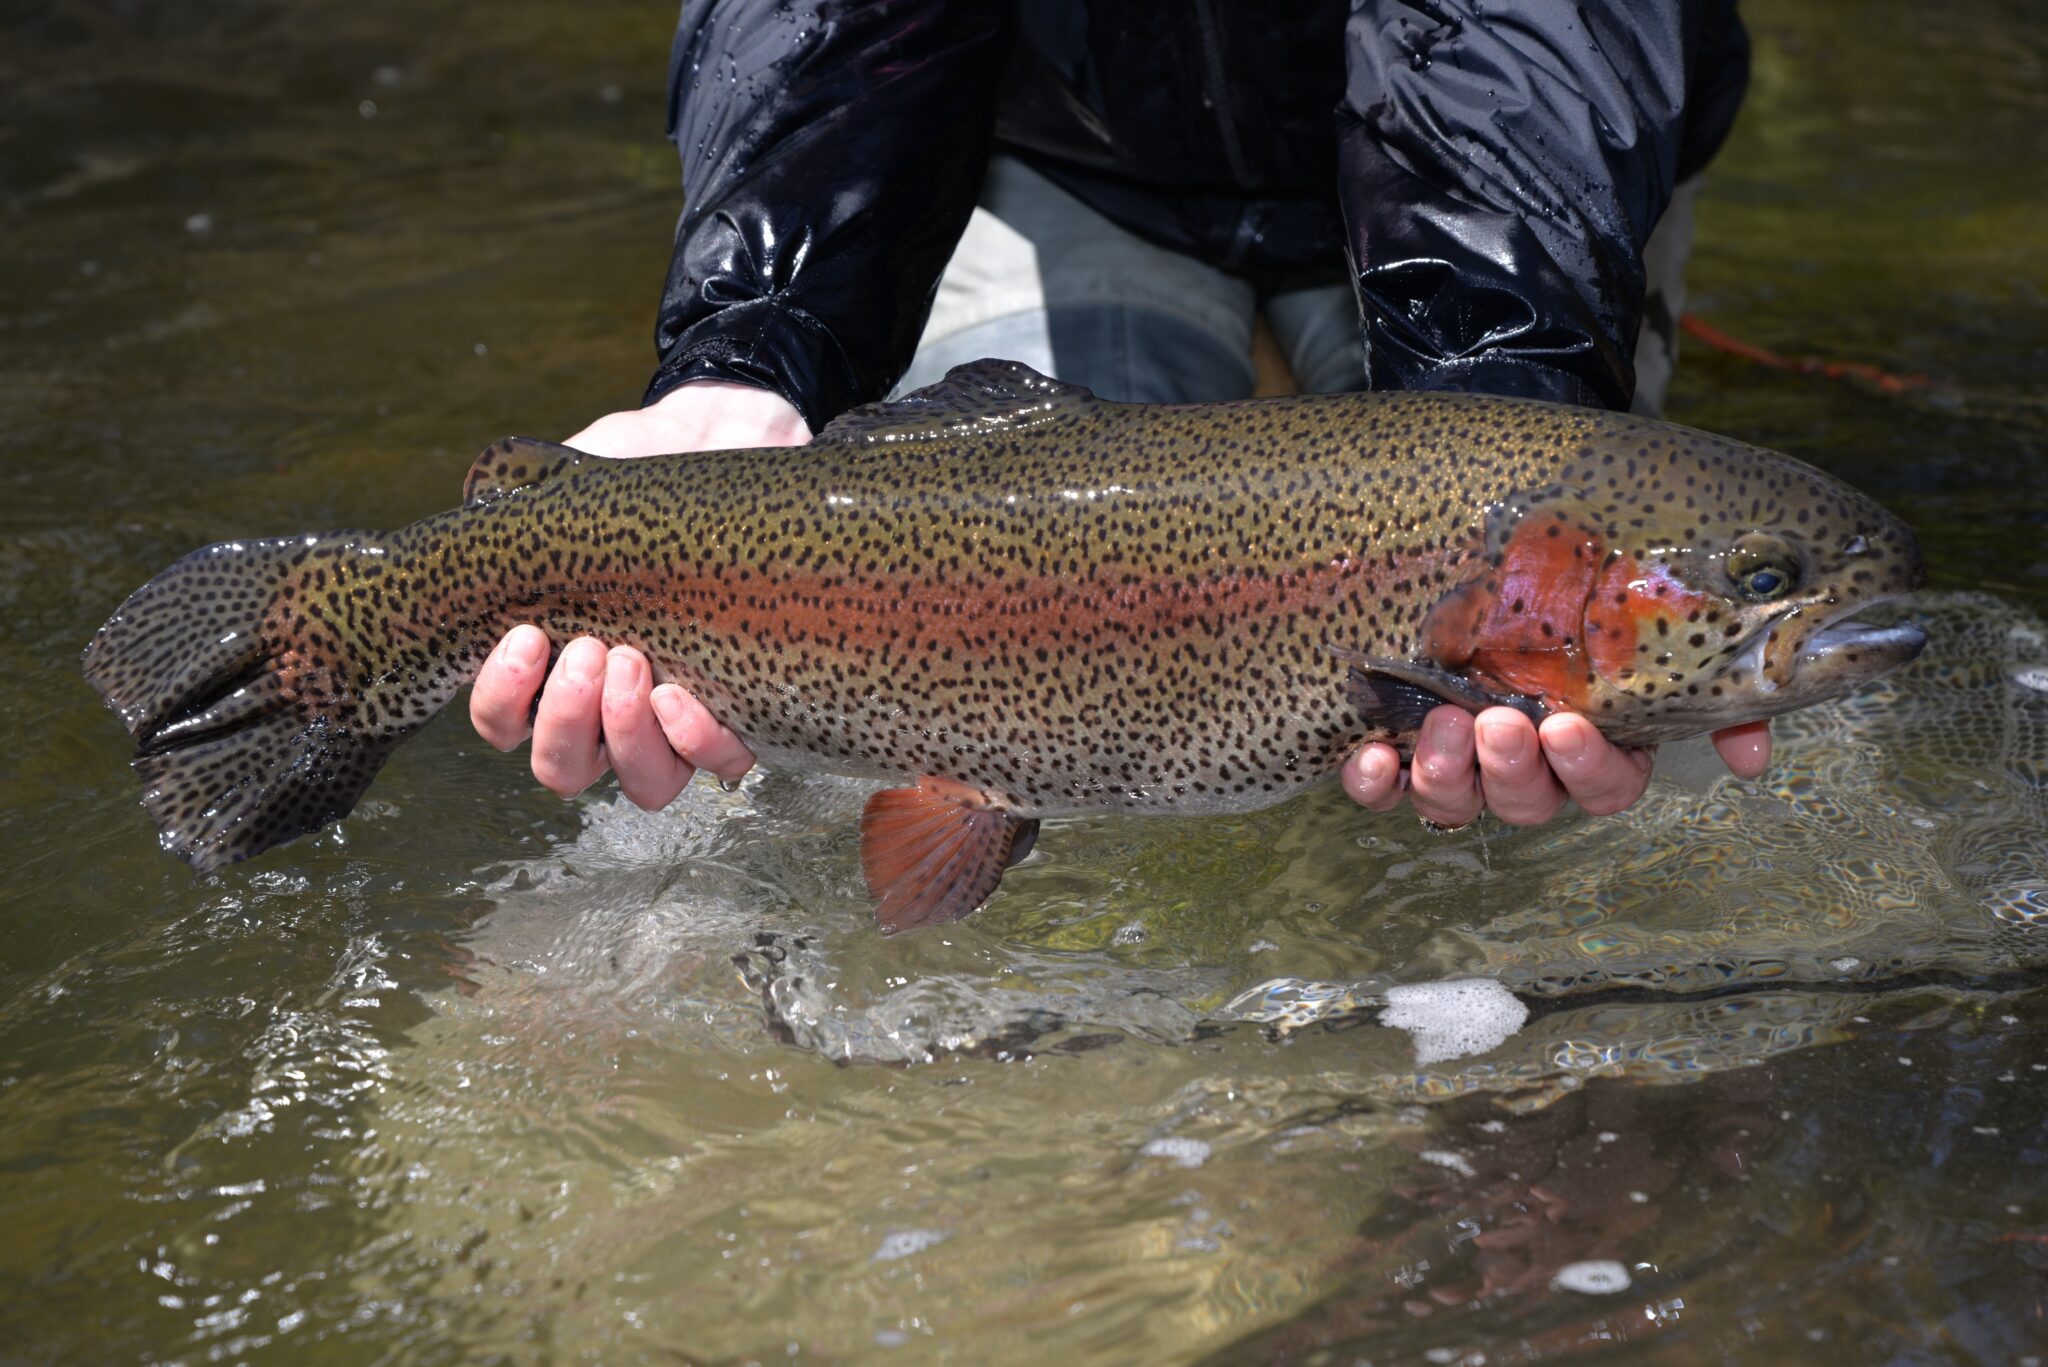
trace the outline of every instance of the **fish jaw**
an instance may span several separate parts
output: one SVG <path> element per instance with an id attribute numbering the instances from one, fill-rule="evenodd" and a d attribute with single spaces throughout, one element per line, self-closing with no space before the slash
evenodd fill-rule
<path id="1" fill-rule="evenodd" d="M 1815 670 L 1843 664 L 1860 670 L 1851 688 L 1908 664 L 1921 653 L 1928 641 L 1928 632 L 1916 623 L 1901 623 L 1882 627 L 1853 622 L 1840 622 L 1822 630 L 1802 655 L 1801 671 L 1810 676 Z"/>
<path id="2" fill-rule="evenodd" d="M 1695 695 L 1668 698 L 1664 704 L 1601 724 L 1602 731 L 1618 745 L 1644 746 L 1765 719 L 1844 697 L 1913 661 L 1929 641 L 1925 629 L 1911 622 L 1879 626 L 1849 620 L 1846 615 L 1810 634 L 1774 677 L 1767 660 L 1773 638 L 1768 630 L 1758 632 L 1733 660 L 1718 684 Z"/>
<path id="3" fill-rule="evenodd" d="M 1777 712 L 1843 696 L 1916 658 L 1928 641 L 1925 629 L 1911 622 L 1878 626 L 1854 620 L 1855 616 L 1878 605 L 1870 602 L 1838 614 L 1810 632 L 1791 634 L 1782 622 L 1760 634 L 1742 658 L 1746 673 L 1756 678 L 1759 694 L 1786 702 Z"/>

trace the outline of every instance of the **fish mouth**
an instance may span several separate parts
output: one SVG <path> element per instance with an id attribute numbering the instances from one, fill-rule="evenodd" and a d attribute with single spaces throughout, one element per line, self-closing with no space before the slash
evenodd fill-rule
<path id="1" fill-rule="evenodd" d="M 1848 665 L 1868 665 L 1871 676 L 1902 666 L 1919 655 L 1929 640 L 1927 630 L 1915 623 L 1909 622 L 1880 626 L 1843 619 L 1822 626 L 1799 653 L 1800 666 L 1838 656 Z"/>
<path id="2" fill-rule="evenodd" d="M 1893 600 L 1886 598 L 1860 602 L 1800 638 L 1784 632 L 1789 623 L 1782 617 L 1758 633 L 1751 647 L 1744 651 L 1739 663 L 1752 671 L 1763 692 L 1783 692 L 1799 700 L 1793 706 L 1837 696 L 1908 663 L 1923 650 L 1929 638 L 1925 629 L 1912 622 L 1877 625 L 1855 620 L 1857 616 Z"/>

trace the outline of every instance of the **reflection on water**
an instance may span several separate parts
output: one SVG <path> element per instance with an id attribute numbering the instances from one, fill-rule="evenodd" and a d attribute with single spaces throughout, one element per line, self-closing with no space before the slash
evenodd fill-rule
<path id="1" fill-rule="evenodd" d="M 10 246 L 0 257 L 0 716 L 0 835 L 12 860 L 0 961 L 0 1339 L 29 1359 L 457 1362 L 897 1356 L 926 1360 L 1532 1362 L 1626 1340 L 1631 1361 L 2015 1361 L 2048 1353 L 2048 988 L 2048 718 L 2039 185 L 2020 175 L 2048 122 L 2041 16 L 2020 4 L 1757 7 L 1757 90 L 1703 203 L 1694 296 L 1713 321 L 1766 345 L 1934 374 L 1935 390 L 1899 399 L 1689 356 L 1674 414 L 1846 472 L 1920 526 L 1944 589 L 1916 606 L 1937 644 L 1913 671 L 1853 701 L 1791 719 L 1769 780 L 1740 785 L 1673 751 L 1649 800 L 1624 817 L 1438 838 L 1323 795 L 1245 819 L 1072 821 L 969 923 L 885 940 L 871 932 L 852 839 L 860 786 L 773 773 L 653 819 L 604 794 L 561 806 L 450 724 L 409 746 L 343 827 L 219 876 L 196 880 L 152 848 L 114 727 L 76 676 L 75 651 L 115 601 L 171 557 L 222 534 L 398 523 L 449 503 L 471 450 L 509 429 L 553 436 L 636 394 L 674 210 L 673 163 L 655 137 L 668 8 L 554 5 L 293 7 L 258 1 L 130 14 L 67 0 L 14 20 L 0 50 L 0 187 Z M 1421 1061 L 1415 1035 L 1382 1022 L 1388 989 L 1478 976 L 1509 987 L 1528 1016 L 1495 1049 Z"/>

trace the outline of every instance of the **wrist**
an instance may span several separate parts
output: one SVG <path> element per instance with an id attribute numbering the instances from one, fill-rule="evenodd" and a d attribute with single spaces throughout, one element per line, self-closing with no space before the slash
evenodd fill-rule
<path id="1" fill-rule="evenodd" d="M 804 444 L 812 435 L 797 410 L 773 391 L 734 382 L 703 380 L 684 383 L 646 407 L 607 414 L 567 440 L 567 445 L 603 458 L 634 458 L 673 453 Z"/>
<path id="2" fill-rule="evenodd" d="M 640 411 L 646 423 L 670 434 L 682 443 L 674 449 L 708 449 L 705 438 L 732 434 L 746 438 L 741 445 L 783 445 L 808 443 L 812 434 L 797 409 L 773 390 L 733 381 L 697 378 L 680 384 Z"/>

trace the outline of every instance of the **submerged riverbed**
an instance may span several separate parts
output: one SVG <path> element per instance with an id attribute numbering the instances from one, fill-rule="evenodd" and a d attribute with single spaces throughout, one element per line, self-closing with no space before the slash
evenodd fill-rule
<path id="1" fill-rule="evenodd" d="M 398 753 L 358 813 L 333 831 L 205 879 L 160 854 L 135 799 L 122 733 L 77 675 L 76 651 L 122 595 L 176 555 L 221 536 L 398 524 L 450 504 L 474 450 L 508 430 L 553 437 L 638 396 L 678 192 L 659 117 L 668 7 L 227 5 L 130 15 L 59 2 L 0 42 L 0 180 L 11 250 L 0 258 L 1 841 L 11 864 L 0 918 L 0 1356 L 31 1361 L 557 1362 L 808 1360 L 1526 1362 L 1614 1348 L 1635 1362 L 2009 1362 L 2048 1357 L 2048 421 L 2043 404 L 2048 20 L 2027 4 L 1756 4 L 1752 100 L 1701 201 L 1692 308 L 1749 342 L 1930 377 L 1907 392 L 1780 373 L 1690 348 L 1669 416 L 1788 451 L 1849 477 L 1920 528 L 1936 582 L 1909 610 L 1936 633 L 1925 660 L 1860 698 L 1781 723 L 1781 759 L 1760 783 L 1728 780 L 1695 746 L 1667 752 L 1651 797 L 1623 817 L 1438 837 L 1323 794 L 1247 819 L 1067 821 L 978 917 L 940 931 L 881 939 L 859 890 L 856 783 L 771 772 L 649 817 L 600 789 L 562 805 L 449 717 Z M 1485 1052 L 1455 1056 L 1383 1017 L 1390 990 L 1476 977 L 1514 991 Z"/>

